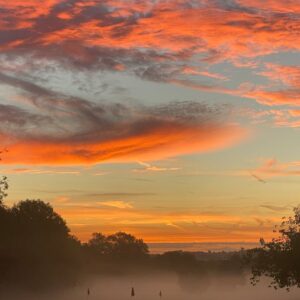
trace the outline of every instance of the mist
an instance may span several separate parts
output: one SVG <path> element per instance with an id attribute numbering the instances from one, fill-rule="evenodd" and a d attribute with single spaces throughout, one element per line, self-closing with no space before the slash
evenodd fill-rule
<path id="1" fill-rule="evenodd" d="M 70 300 L 93 299 L 118 300 L 135 299 L 147 300 L 160 299 L 159 292 L 163 292 L 161 299 L 179 300 L 183 299 L 226 300 L 254 300 L 264 300 L 268 299 L 277 300 L 294 300 L 299 299 L 300 293 L 296 288 L 288 292 L 284 289 L 277 290 L 268 287 L 269 280 L 265 278 L 256 286 L 250 285 L 250 275 L 239 276 L 219 275 L 212 275 L 202 278 L 192 275 L 180 275 L 170 272 L 154 272 L 151 274 L 141 274 L 121 276 L 99 276 L 88 279 L 84 282 L 75 285 L 66 289 L 56 290 L 41 293 L 27 292 L 23 290 L 16 290 L 12 288 L 7 288 L 0 294 L 1 299 L 20 300 Z M 131 298 L 131 288 L 134 287 L 135 292 L 135 296 Z M 90 295 L 86 294 L 88 289 L 90 290 Z"/>

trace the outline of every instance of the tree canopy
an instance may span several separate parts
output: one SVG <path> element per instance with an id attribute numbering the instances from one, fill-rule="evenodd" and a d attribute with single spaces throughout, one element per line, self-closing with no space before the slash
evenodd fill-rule
<path id="1" fill-rule="evenodd" d="M 293 286 L 300 287 L 300 207 L 294 209 L 294 216 L 287 218 L 283 218 L 283 220 L 279 227 L 274 231 L 279 233 L 279 237 L 273 238 L 271 242 L 266 243 L 262 238 L 261 241 L 261 248 L 254 249 L 249 251 L 250 257 L 250 262 L 252 266 L 252 271 L 253 275 L 252 280 L 253 284 L 256 284 L 261 276 L 269 276 L 272 280 L 270 286 L 277 288 L 286 288 L 288 289 Z"/>
<path id="2" fill-rule="evenodd" d="M 70 235 L 69 230 L 65 222 L 53 209 L 50 204 L 44 202 L 39 200 L 25 200 L 16 204 L 10 208 L 3 206 L 3 210 L 5 218 L 1 220 L 0 235 L 1 240 L 0 253 L 0 268 L 3 272 L 2 277 L 0 271 L 0 281 L 5 279 L 21 283 L 27 286 L 31 283 L 40 285 L 47 284 L 53 281 L 58 281 L 64 273 L 62 283 L 73 278 L 76 274 L 74 269 L 79 267 L 80 261 L 80 244 L 74 237 Z"/>
<path id="3" fill-rule="evenodd" d="M 118 232 L 111 235 L 106 236 L 100 233 L 94 233 L 91 238 L 86 245 L 90 249 L 96 253 L 102 255 L 110 256 L 116 259 L 137 259 L 145 257 L 149 252 L 147 244 L 144 243 L 142 239 L 138 239 L 132 235 L 128 234 L 124 232 Z"/>
<path id="4" fill-rule="evenodd" d="M 0 179 L 0 206 L 4 205 L 3 204 L 3 201 L 6 196 L 7 196 L 8 184 L 8 180 L 6 176 L 2 176 Z"/>

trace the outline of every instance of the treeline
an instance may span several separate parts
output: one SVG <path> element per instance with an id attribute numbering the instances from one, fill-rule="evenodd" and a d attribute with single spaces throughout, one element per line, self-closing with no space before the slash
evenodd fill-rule
<path id="1" fill-rule="evenodd" d="M 120 232 L 110 235 L 104 235 L 100 233 L 94 233 L 88 242 L 82 243 L 72 235 L 65 221 L 53 209 L 51 205 L 38 200 L 27 200 L 19 202 L 12 207 L 5 206 L 0 198 L 0 288 L 12 286 L 35 290 L 43 290 L 47 288 L 74 286 L 83 282 L 89 278 L 100 275 L 126 275 L 134 273 L 167 272 L 176 273 L 183 287 L 196 288 L 202 285 L 208 285 L 211 278 L 220 278 L 220 280 L 228 280 L 228 285 L 237 285 L 245 283 L 245 273 L 251 269 L 253 275 L 251 283 L 256 284 L 261 276 L 267 276 L 273 278 L 272 285 L 276 288 L 288 288 L 292 286 L 300 286 L 300 210 L 296 208 L 294 216 L 285 220 L 278 229 L 280 237 L 268 243 L 261 239 L 261 247 L 249 250 L 244 250 L 216 259 L 215 258 L 202 260 L 197 258 L 195 254 L 181 251 L 174 251 L 155 255 L 151 255 L 147 245 L 142 240 L 124 232 Z"/>
<path id="2" fill-rule="evenodd" d="M 196 276 L 203 277 L 212 272 L 227 272 L 240 275 L 242 271 L 242 266 L 239 253 L 227 260 L 216 262 L 200 261 L 191 253 L 179 251 L 168 252 L 156 255 L 150 255 L 148 247 L 143 241 L 129 234 L 122 232 L 106 236 L 100 233 L 94 233 L 88 242 L 82 243 L 72 235 L 66 223 L 53 209 L 51 205 L 38 200 L 26 200 L 20 202 L 12 207 L 7 207 L 1 202 L 0 207 L 0 286 L 19 286 L 29 289 L 40 289 L 79 284 L 90 276 L 101 275 L 125 275 L 129 273 L 150 272 L 176 272 L 183 281 L 190 276 Z"/>

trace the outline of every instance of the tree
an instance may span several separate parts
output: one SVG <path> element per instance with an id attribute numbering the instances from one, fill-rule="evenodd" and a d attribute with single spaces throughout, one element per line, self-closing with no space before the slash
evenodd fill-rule
<path id="1" fill-rule="evenodd" d="M 45 203 L 40 200 L 26 200 L 20 202 L 12 207 L 11 212 L 12 215 L 15 219 L 17 225 L 17 229 L 24 237 L 29 238 L 29 237 L 34 238 L 48 239 L 53 238 L 58 239 L 67 238 L 69 234 L 69 230 L 67 226 L 65 221 L 55 212 L 49 203 Z"/>
<path id="2" fill-rule="evenodd" d="M 3 201 L 4 199 L 7 195 L 7 191 L 9 186 L 8 184 L 8 180 L 6 176 L 2 176 L 1 178 L 0 176 L 0 205 L 3 209 Z M 7 151 L 7 149 L 3 149 L 5 150 L 0 150 L 0 155 Z M 0 159 L 1 160 L 2 160 L 1 156 Z"/>
<path id="3" fill-rule="evenodd" d="M 101 233 L 93 233 L 91 238 L 86 245 L 89 250 L 90 250 L 97 255 L 105 255 L 109 254 L 110 250 L 110 246 L 107 240 L 106 236 Z"/>
<path id="4" fill-rule="evenodd" d="M 7 230 L 9 218 L 8 210 L 4 204 L 4 200 L 7 195 L 7 191 L 9 186 L 8 184 L 8 180 L 6 176 L 2 176 L 1 178 L 0 176 L 0 256 L 3 252 L 3 248 L 4 248 L 6 244 L 6 240 L 9 234 L 8 230 Z M 0 156 L 3 152 L 5 151 L 0 151 Z M 0 159 L 1 161 L 1 156 Z"/>
<path id="5" fill-rule="evenodd" d="M 8 211 L 6 207 L 3 202 L 5 198 L 7 195 L 7 191 L 9 186 L 8 184 L 8 180 L 6 176 L 2 176 L 1 178 L 0 176 L 0 262 L 1 260 L 0 268 L 4 269 L 3 268 L 4 255 L 2 254 L 5 252 L 5 248 L 7 244 L 7 240 L 9 236 L 9 233 L 7 229 L 8 228 L 9 216 Z M 0 151 L 0 156 L 3 152 L 4 151 Z M 0 159 L 1 161 L 1 156 Z"/>
<path id="6" fill-rule="evenodd" d="M 10 240 L 10 234 L 9 230 L 10 218 L 9 212 L 3 202 L 4 199 L 7 195 L 8 184 L 7 179 L 6 177 L 2 177 L 1 179 L 0 177 L 0 283 L 7 275 L 11 267 L 11 262 L 8 249 L 8 245 Z"/>
<path id="7" fill-rule="evenodd" d="M 36 260 L 50 260 L 56 256 L 61 256 L 68 244 L 70 239 L 69 230 L 65 222 L 53 209 L 48 203 L 45 203 L 40 200 L 26 200 L 18 203 L 10 209 L 10 216 L 11 220 L 10 225 L 10 230 L 11 240 L 13 244 L 12 248 L 12 252 L 16 252 L 19 257 L 20 253 L 25 257 Z"/>
<path id="8" fill-rule="evenodd" d="M 261 238 L 261 248 L 248 251 L 249 259 L 252 265 L 252 283 L 256 284 L 261 276 L 269 276 L 272 280 L 270 285 L 276 289 L 279 288 L 286 288 L 288 289 L 293 286 L 300 287 L 300 207 L 294 209 L 294 217 L 283 218 L 283 221 L 277 230 L 273 231 L 279 233 L 279 237 L 271 240 L 273 241 L 267 243 Z"/>
<path id="9" fill-rule="evenodd" d="M 2 178 L 0 178 L 0 206 L 3 206 L 3 201 L 4 199 L 7 195 L 7 191 L 9 186 L 8 184 L 8 180 L 6 176 L 2 176 Z"/>
<path id="10" fill-rule="evenodd" d="M 142 239 L 138 239 L 132 235 L 128 234 L 124 232 L 120 232 L 107 236 L 100 233 L 94 233 L 89 241 L 85 246 L 95 254 L 103 256 L 108 256 L 115 259 L 128 260 L 132 259 L 136 260 L 140 258 L 145 258 L 149 252 L 147 244 L 144 243 Z"/>
<path id="11" fill-rule="evenodd" d="M 0 178 L 0 239 L 2 236 L 2 234 L 6 224 L 7 220 L 7 210 L 3 202 L 4 198 L 7 196 L 8 184 L 7 178 L 6 176 L 2 176 L 4 177 Z"/>
<path id="12" fill-rule="evenodd" d="M 69 281 L 74 281 L 80 270 L 80 262 L 81 246 L 80 242 L 70 235 L 69 230 L 65 222 L 53 209 L 51 205 L 40 200 L 26 200 L 18 203 L 9 210 L 10 221 L 8 229 L 9 233 L 7 252 L 14 261 L 13 276 L 15 280 L 27 286 L 31 284 L 40 286 L 55 283 L 63 284 Z"/>
<path id="13" fill-rule="evenodd" d="M 107 237 L 107 241 L 108 241 L 111 254 L 112 255 L 116 258 L 127 259 L 132 260 L 130 259 L 134 259 L 136 260 L 141 258 L 145 258 L 148 255 L 149 251 L 147 244 L 146 245 L 142 239 L 138 239 L 132 235 L 128 234 L 124 232 L 119 232 L 114 234 Z"/>

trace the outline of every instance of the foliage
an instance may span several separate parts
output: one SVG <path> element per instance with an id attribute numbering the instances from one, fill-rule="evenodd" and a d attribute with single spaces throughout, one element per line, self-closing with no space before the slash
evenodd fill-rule
<path id="1" fill-rule="evenodd" d="M 40 200 L 26 200 L 20 202 L 12 207 L 11 210 L 12 217 L 18 220 L 18 230 L 21 231 L 16 233 L 26 238 L 32 238 L 47 239 L 54 238 L 58 242 L 62 238 L 68 238 L 69 230 L 65 222 L 53 209 L 49 203 L 46 203 Z M 46 233 L 48 235 L 42 235 Z"/>
<path id="2" fill-rule="evenodd" d="M 0 280 L 12 281 L 24 285 L 28 287 L 32 284 L 40 287 L 56 282 L 64 283 L 68 281 L 73 281 L 77 274 L 74 270 L 79 269 L 80 257 L 80 243 L 69 234 L 69 230 L 64 220 L 56 213 L 50 205 L 39 200 L 24 200 L 10 208 L 3 207 L 4 214 L 5 218 L 1 220 L 0 235 L 1 242 L 0 253 L 0 269 L 2 269 L 2 275 L 0 272 Z"/>
<path id="3" fill-rule="evenodd" d="M 274 231 L 279 233 L 279 237 L 272 239 L 272 241 L 268 243 L 261 239 L 262 248 L 253 249 L 248 252 L 248 258 L 252 266 L 252 283 L 256 284 L 259 280 L 261 276 L 269 276 L 272 280 L 270 285 L 276 289 L 279 288 L 286 288 L 288 289 L 293 286 L 300 287 L 300 207 L 294 209 L 294 217 L 283 218 L 283 221 L 279 227 Z"/>
<path id="4" fill-rule="evenodd" d="M 136 260 L 140 258 L 144 258 L 149 253 L 148 246 L 140 239 L 135 238 L 133 235 L 128 234 L 124 232 L 118 232 L 111 235 L 106 236 L 100 233 L 94 233 L 89 241 L 86 245 L 86 248 L 101 256 L 109 256 L 115 259 L 124 259 L 128 260 L 132 259 Z"/>
<path id="5" fill-rule="evenodd" d="M 2 176 L 0 179 L 0 206 L 4 205 L 3 204 L 3 201 L 4 199 L 7 195 L 7 191 L 9 186 L 8 184 L 8 180 L 6 176 Z"/>
<path id="6" fill-rule="evenodd" d="M 8 178 L 6 176 L 2 176 L 1 178 L 0 176 L 0 206 L 4 207 L 3 206 L 3 201 L 7 195 L 7 191 L 9 187 L 8 182 Z M 2 159 L 1 155 L 4 153 L 8 152 L 8 150 L 7 149 L 4 149 L 0 150 L 0 162 Z"/>

